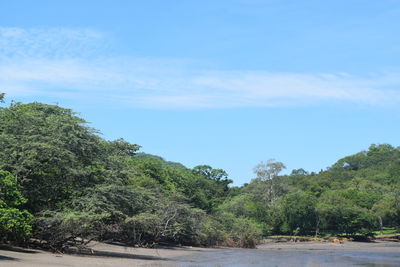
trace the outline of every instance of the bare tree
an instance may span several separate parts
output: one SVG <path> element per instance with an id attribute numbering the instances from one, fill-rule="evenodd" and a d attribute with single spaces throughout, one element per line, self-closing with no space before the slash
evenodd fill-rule
<path id="1" fill-rule="evenodd" d="M 275 187 L 275 181 L 281 171 L 287 167 L 281 162 L 279 162 L 274 159 L 269 159 L 266 163 L 264 162 L 257 164 L 253 170 L 256 175 L 258 180 L 266 187 L 263 188 L 264 194 L 264 199 L 267 204 L 272 204 L 277 198 Z"/>

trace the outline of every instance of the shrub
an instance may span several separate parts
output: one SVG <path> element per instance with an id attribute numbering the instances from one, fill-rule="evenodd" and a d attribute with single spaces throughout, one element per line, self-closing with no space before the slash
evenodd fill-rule
<path id="1" fill-rule="evenodd" d="M 8 241 L 19 242 L 24 241 L 30 235 L 32 230 L 31 223 L 33 216 L 28 211 L 19 209 L 18 207 L 26 202 L 19 190 L 15 177 L 11 173 L 4 171 L 0 171 L 0 242 Z"/>

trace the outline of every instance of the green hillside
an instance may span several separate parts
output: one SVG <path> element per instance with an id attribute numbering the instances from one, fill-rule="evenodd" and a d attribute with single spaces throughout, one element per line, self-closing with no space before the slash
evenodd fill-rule
<path id="1" fill-rule="evenodd" d="M 291 175 L 280 175 L 285 164 L 272 160 L 255 166 L 255 178 L 242 187 L 230 187 L 232 181 L 224 170 L 201 164 L 191 169 L 179 163 L 169 162 L 160 157 L 139 152 L 140 146 L 121 139 L 109 141 L 100 137 L 97 130 L 90 128 L 84 120 L 71 110 L 54 105 L 38 103 L 14 103 L 0 110 L 0 242 L 25 243 L 34 241 L 42 246 L 56 250 L 93 240 L 118 242 L 143 246 L 152 246 L 158 243 L 186 244 L 208 246 L 219 244 L 246 247 L 253 247 L 259 239 L 274 234 L 297 235 L 367 235 L 383 229 L 400 227 L 400 149 L 387 144 L 370 146 L 368 150 L 340 159 L 329 168 L 319 173 L 309 173 L 303 169 L 293 170 Z"/>

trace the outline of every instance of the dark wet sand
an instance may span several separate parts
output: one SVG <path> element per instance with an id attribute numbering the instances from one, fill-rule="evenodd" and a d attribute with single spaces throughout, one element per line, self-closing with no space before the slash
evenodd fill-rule
<path id="1" fill-rule="evenodd" d="M 266 243 L 261 245 L 256 249 L 209 248 L 175 247 L 168 247 L 152 249 L 137 248 L 99 243 L 91 243 L 94 255 L 86 255 L 54 254 L 46 251 L 16 248 L 11 250 L 0 249 L 0 266 L 189 266 L 193 267 L 218 266 L 308 266 L 377 266 L 381 267 L 400 266 L 400 243 L 394 242 L 377 242 L 371 243 L 349 242 L 340 243 L 320 242 L 307 242 L 295 243 L 290 242 L 286 243 Z"/>

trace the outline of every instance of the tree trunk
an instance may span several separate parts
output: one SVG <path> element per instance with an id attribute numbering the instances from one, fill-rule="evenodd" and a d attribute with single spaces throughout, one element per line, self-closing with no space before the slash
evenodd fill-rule
<path id="1" fill-rule="evenodd" d="M 382 217 L 380 216 L 378 216 L 379 223 L 380 227 L 380 232 L 382 236 L 383 234 L 383 224 Z"/>
<path id="2" fill-rule="evenodd" d="M 315 232 L 315 237 L 317 237 L 319 233 L 319 229 L 320 219 L 317 215 L 317 222 Z"/>

